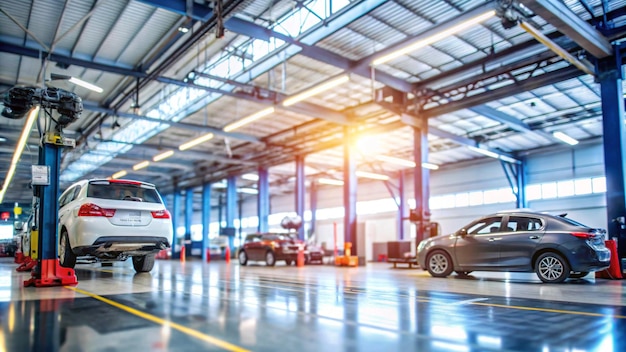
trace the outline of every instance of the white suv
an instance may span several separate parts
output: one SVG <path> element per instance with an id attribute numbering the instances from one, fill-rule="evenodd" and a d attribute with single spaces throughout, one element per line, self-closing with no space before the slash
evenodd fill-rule
<path id="1" fill-rule="evenodd" d="M 75 266 L 77 258 L 100 261 L 123 261 L 132 256 L 133 268 L 138 272 L 149 272 L 154 266 L 155 254 L 161 250 L 170 247 L 173 231 L 171 217 L 154 185 L 140 181 L 122 180 L 93 179 L 79 181 L 68 188 L 59 199 L 59 238 L 58 253 L 61 266 L 71 268 Z"/>

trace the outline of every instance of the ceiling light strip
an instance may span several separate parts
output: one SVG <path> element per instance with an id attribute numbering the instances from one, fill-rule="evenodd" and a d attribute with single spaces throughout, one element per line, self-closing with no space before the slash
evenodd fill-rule
<path id="1" fill-rule="evenodd" d="M 163 160 L 170 157 L 174 155 L 175 152 L 173 150 L 169 150 L 169 151 L 164 152 L 157 155 L 153 157 L 152 161 L 157 162 Z"/>
<path id="2" fill-rule="evenodd" d="M 30 111 L 20 137 L 16 146 L 15 151 L 10 164 L 8 172 L 1 190 L 0 191 L 0 204 L 1 204 L 12 179 L 14 175 L 16 168 L 26 144 L 31 130 L 34 123 L 38 115 L 40 108 L 41 107 L 37 106 Z"/>
<path id="3" fill-rule="evenodd" d="M 104 89 L 100 87 L 82 80 L 75 77 L 71 77 L 68 81 L 72 83 L 83 87 L 98 93 L 102 93 Z"/>
<path id="4" fill-rule="evenodd" d="M 364 178 L 374 179 L 377 180 L 381 180 L 386 181 L 390 179 L 390 177 L 386 175 L 379 174 L 362 171 L 356 171 L 356 176 Z"/>
<path id="5" fill-rule="evenodd" d="M 417 41 L 407 46 L 373 60 L 372 65 L 376 66 L 387 62 L 401 56 L 417 50 L 423 47 L 427 46 L 467 29 L 496 15 L 496 10 L 491 10 L 478 15 L 465 21 L 420 40 Z"/>
<path id="6" fill-rule="evenodd" d="M 561 141 L 570 145 L 575 145 L 579 143 L 579 141 L 562 132 L 558 131 L 553 133 L 553 136 Z"/>
<path id="7" fill-rule="evenodd" d="M 275 112 L 275 107 L 269 107 L 258 112 L 241 119 L 224 127 L 223 129 L 225 132 L 229 132 L 248 124 L 253 122 L 259 119 Z"/>
<path id="8" fill-rule="evenodd" d="M 208 133 L 191 141 L 190 141 L 179 146 L 179 150 L 183 151 L 194 147 L 210 140 L 214 137 L 213 133 Z"/>
<path id="9" fill-rule="evenodd" d="M 126 170 L 122 170 L 120 171 L 115 173 L 110 177 L 113 179 L 118 179 L 127 175 L 127 171 Z"/>
<path id="10" fill-rule="evenodd" d="M 306 99 L 338 86 L 349 81 L 350 79 L 349 74 L 345 74 L 335 78 L 313 87 L 300 93 L 288 98 L 283 101 L 282 106 L 290 106 L 295 104 Z"/>
<path id="11" fill-rule="evenodd" d="M 321 178 L 316 181 L 320 184 L 333 185 L 337 186 L 341 186 L 345 183 L 341 180 L 324 178 Z"/>
<path id="12" fill-rule="evenodd" d="M 150 162 L 146 160 L 136 164 L 131 168 L 136 171 L 145 168 L 150 165 Z"/>

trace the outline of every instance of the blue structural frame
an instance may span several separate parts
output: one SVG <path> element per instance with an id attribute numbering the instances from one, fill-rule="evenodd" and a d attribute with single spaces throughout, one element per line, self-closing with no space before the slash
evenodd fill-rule
<path id="1" fill-rule="evenodd" d="M 58 226 L 58 199 L 60 194 L 59 189 L 59 178 L 61 159 L 61 147 L 43 142 L 43 147 L 40 147 L 39 160 L 39 164 L 48 166 L 49 170 L 49 185 L 38 187 L 40 191 L 39 196 L 40 200 L 39 213 L 39 261 L 46 260 L 57 260 Z"/>
<path id="2" fill-rule="evenodd" d="M 228 176 L 227 179 L 226 209 L 226 227 L 234 228 L 234 223 L 235 215 L 237 211 L 237 195 L 236 176 Z M 234 233 L 228 235 L 228 243 L 232 253 L 234 246 Z"/>
<path id="3" fill-rule="evenodd" d="M 180 206 L 181 196 L 179 188 L 175 188 L 173 196 L 172 213 L 173 237 L 171 245 L 171 259 L 180 259 L 180 249 L 179 240 L 177 236 L 177 229 L 179 224 L 180 218 Z"/>
<path id="4" fill-rule="evenodd" d="M 209 247 L 209 229 L 210 225 L 211 205 L 211 201 L 212 183 L 205 183 L 202 188 L 202 206 L 201 210 L 202 232 L 202 241 L 201 239 L 202 247 L 202 259 L 204 263 L 209 255 L 207 250 Z"/>
<path id="5" fill-rule="evenodd" d="M 303 221 L 302 224 L 298 230 L 298 237 L 301 241 L 305 239 L 304 232 L 304 221 L 305 199 L 305 174 L 304 169 L 305 163 L 303 155 L 299 155 L 295 157 L 296 169 L 295 194 L 295 206 L 297 215 L 300 216 Z"/>
<path id="6" fill-rule="evenodd" d="M 190 245 L 191 237 L 191 229 L 193 217 L 193 188 L 188 188 L 185 192 L 185 230 L 184 239 L 185 243 Z M 186 249 L 191 249 L 188 245 Z"/>
<path id="7" fill-rule="evenodd" d="M 416 204 L 415 212 L 419 218 L 416 228 L 416 244 L 425 238 L 425 226 L 430 220 L 429 197 L 429 178 L 430 174 L 428 170 L 422 167 L 422 163 L 428 161 L 428 125 L 426 119 L 418 119 L 422 128 L 413 128 L 414 136 L 414 160 L 415 164 L 414 181 L 414 193 Z"/>
<path id="8" fill-rule="evenodd" d="M 343 197 L 344 209 L 344 243 L 351 243 L 352 245 L 351 252 L 353 256 L 358 256 L 358 248 L 356 232 L 357 224 L 356 204 L 357 192 L 356 162 L 352 155 L 352 148 L 354 148 L 353 137 L 351 130 L 348 126 L 344 126 L 344 166 L 343 170 L 344 174 Z"/>
<path id="9" fill-rule="evenodd" d="M 270 209 L 269 186 L 269 174 L 268 169 L 263 167 L 259 167 L 258 172 L 258 184 L 257 205 L 258 227 L 258 232 L 266 232 L 269 230 L 269 226 L 268 221 Z"/>
<path id="10" fill-rule="evenodd" d="M 609 237 L 617 239 L 618 254 L 620 259 L 626 258 L 626 231 L 620 224 L 619 220 L 626 216 L 626 141 L 624 121 L 624 101 L 622 87 L 622 73 L 621 60 L 616 60 L 614 56 L 599 62 L 597 75 L 600 83 L 602 104 L 604 149 L 604 159 L 606 182 L 606 201 Z M 623 270 L 622 260 L 620 264 Z"/>
<path id="11" fill-rule="evenodd" d="M 311 215 L 310 234 L 315 236 L 316 232 L 316 215 L 318 199 L 318 187 L 316 182 L 312 182 L 310 188 L 310 209 Z"/>
<path id="12" fill-rule="evenodd" d="M 405 173 L 403 169 L 398 172 L 398 184 L 399 202 L 398 206 L 397 227 L 398 232 L 397 237 L 400 241 L 405 239 L 405 220 L 404 222 L 406 211 L 406 207 L 405 184 Z"/>

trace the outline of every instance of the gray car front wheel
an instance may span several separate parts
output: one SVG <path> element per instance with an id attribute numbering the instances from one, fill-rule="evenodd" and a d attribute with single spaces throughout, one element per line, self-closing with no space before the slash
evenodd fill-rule
<path id="1" fill-rule="evenodd" d="M 452 273 L 453 269 L 453 265 L 452 261 L 450 257 L 445 251 L 441 250 L 435 250 L 429 254 L 426 261 L 427 269 L 431 276 L 436 277 L 447 277 Z"/>

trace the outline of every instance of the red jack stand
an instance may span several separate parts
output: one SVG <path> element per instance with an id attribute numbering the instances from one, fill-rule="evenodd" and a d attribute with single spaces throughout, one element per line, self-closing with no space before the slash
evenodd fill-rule
<path id="1" fill-rule="evenodd" d="M 21 251 L 17 251 L 15 254 L 14 261 L 14 263 L 19 264 L 20 264 L 24 263 L 25 257 Z"/>
<path id="2" fill-rule="evenodd" d="M 24 281 L 24 286 L 46 287 L 68 285 L 74 285 L 78 284 L 74 269 L 61 267 L 59 263 L 58 259 L 46 259 L 41 261 L 40 267 L 37 267 L 33 270 L 31 279 Z"/>
<path id="3" fill-rule="evenodd" d="M 37 263 L 37 261 L 32 259 L 28 256 L 25 256 L 22 260 L 22 264 L 16 268 L 16 271 L 20 272 L 27 271 L 31 271 L 33 267 L 35 267 Z"/>

